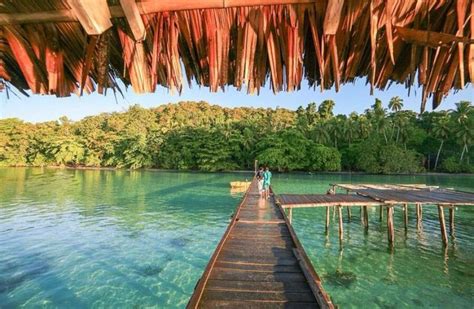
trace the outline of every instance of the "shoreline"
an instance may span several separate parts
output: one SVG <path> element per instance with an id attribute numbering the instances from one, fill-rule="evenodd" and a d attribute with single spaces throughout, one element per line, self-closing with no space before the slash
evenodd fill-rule
<path id="1" fill-rule="evenodd" d="M 75 166 L 59 166 L 49 165 L 47 166 L 0 166 L 0 168 L 32 168 L 55 169 L 77 170 L 118 171 L 126 171 L 130 172 L 135 171 L 168 172 L 173 172 L 177 173 L 181 172 L 190 173 L 239 173 L 243 174 L 248 173 L 254 173 L 254 170 L 236 170 L 214 171 L 190 170 L 167 169 L 153 168 L 144 168 L 134 169 L 111 167 L 97 167 Z M 433 172 L 411 173 L 399 173 L 381 174 L 377 174 L 355 171 L 322 172 L 302 171 L 298 171 L 280 172 L 274 171 L 275 174 L 293 174 L 316 175 L 368 175 L 399 176 L 474 176 L 474 173 L 455 173 Z"/>

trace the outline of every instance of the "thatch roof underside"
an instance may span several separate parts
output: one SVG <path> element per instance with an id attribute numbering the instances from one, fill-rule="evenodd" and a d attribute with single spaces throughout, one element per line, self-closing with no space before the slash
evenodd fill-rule
<path id="1" fill-rule="evenodd" d="M 64 96 L 77 93 L 97 91 L 103 94 L 108 87 L 117 90 L 117 79 L 132 87 L 136 93 L 153 92 L 158 84 L 173 90 L 181 91 L 184 80 L 209 87 L 211 91 L 218 91 L 228 84 L 255 94 L 268 83 L 274 92 L 299 90 L 304 77 L 311 87 L 326 89 L 350 82 L 359 77 L 366 77 L 372 88 L 384 89 L 392 83 L 404 83 L 407 88 L 417 84 L 423 87 L 422 110 L 428 97 L 433 97 L 433 109 L 439 105 L 443 96 L 453 89 L 461 89 L 474 78 L 474 5 L 471 0 L 318 0 L 313 3 L 255 6 L 245 6 L 246 0 L 239 1 L 234 7 L 156 12 L 141 15 L 146 32 L 144 41 L 135 40 L 129 19 L 113 13 L 111 20 L 113 26 L 99 35 L 88 35 L 79 21 L 37 22 L 20 23 L 5 18 L 6 14 L 16 14 L 42 11 L 51 12 L 71 9 L 66 0 L 46 0 L 40 1 L 22 0 L 8 1 L 0 1 L 0 77 L 7 87 L 12 85 L 22 92 L 29 89 L 34 93 Z M 108 3 L 111 7 L 119 5 L 117 0 Z"/>

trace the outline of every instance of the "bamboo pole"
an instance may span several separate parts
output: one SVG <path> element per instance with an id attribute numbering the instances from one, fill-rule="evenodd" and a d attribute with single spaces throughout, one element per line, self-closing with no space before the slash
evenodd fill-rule
<path id="1" fill-rule="evenodd" d="M 343 225 L 342 214 L 342 210 L 341 206 L 337 206 L 338 211 L 339 223 L 339 239 L 342 240 L 343 238 Z"/>
<path id="2" fill-rule="evenodd" d="M 404 226 L 406 232 L 408 228 L 408 204 L 404 204 L 403 210 L 404 214 Z"/>
<path id="3" fill-rule="evenodd" d="M 292 207 L 290 207 L 289 210 L 289 221 L 291 225 L 292 222 Z"/>
<path id="4" fill-rule="evenodd" d="M 388 241 L 390 246 L 393 246 L 394 242 L 394 234 L 393 215 L 393 208 L 392 206 L 388 206 L 387 209 L 387 225 L 388 237 Z"/>
<path id="5" fill-rule="evenodd" d="M 452 205 L 449 209 L 449 214 L 450 230 L 450 235 L 453 236 L 454 236 L 455 227 L 454 224 L 454 212 L 455 210 L 453 206 Z"/>
<path id="6" fill-rule="evenodd" d="M 444 245 L 447 245 L 448 241 L 447 236 L 445 222 L 444 211 L 443 206 L 439 205 L 438 206 L 438 210 L 440 226 L 442 240 Z"/>
<path id="7" fill-rule="evenodd" d="M 349 206 L 345 207 L 347 208 L 347 213 L 349 223 L 351 220 L 351 207 Z"/>
<path id="8" fill-rule="evenodd" d="M 329 231 L 330 217 L 330 207 L 328 206 L 326 206 L 326 218 L 325 231 L 327 235 Z"/>
<path id="9" fill-rule="evenodd" d="M 384 206 L 380 205 L 379 210 L 379 221 L 381 222 L 383 219 L 383 207 Z"/>

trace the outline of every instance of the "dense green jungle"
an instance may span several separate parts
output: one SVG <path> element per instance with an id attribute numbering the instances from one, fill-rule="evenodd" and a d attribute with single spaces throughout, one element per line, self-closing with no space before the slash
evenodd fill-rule
<path id="1" fill-rule="evenodd" d="M 255 159 L 276 171 L 356 171 L 379 174 L 400 173 L 413 173 L 430 171 L 456 173 L 474 173 L 472 145 L 474 136 L 474 112 L 471 102 L 463 101 L 457 103 L 454 110 L 418 113 L 403 109 L 403 100 L 394 96 L 388 103 L 378 100 L 362 114 L 334 115 L 335 101 L 325 100 L 319 104 L 312 102 L 305 107 L 301 106 L 295 111 L 283 108 L 228 108 L 201 102 L 183 102 L 146 109 L 136 105 L 121 113 L 104 113 L 74 122 L 63 116 L 59 120 L 32 124 L 14 118 L 0 120 L 0 166 L 65 166 L 78 167 L 151 168 L 186 170 L 219 171 L 253 169 Z"/>

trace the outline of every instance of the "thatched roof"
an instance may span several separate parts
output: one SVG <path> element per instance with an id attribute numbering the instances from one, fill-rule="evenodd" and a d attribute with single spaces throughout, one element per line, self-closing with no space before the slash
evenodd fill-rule
<path id="1" fill-rule="evenodd" d="M 452 89 L 461 89 L 474 78 L 474 5 L 471 0 L 263 0 L 140 1 L 136 3 L 132 0 L 75 0 L 2 0 L 0 6 L 0 79 L 22 91 L 29 89 L 34 93 L 65 96 L 83 91 L 90 92 L 96 90 L 102 94 L 106 88 L 118 89 L 116 80 L 120 79 L 127 85 L 131 84 L 136 93 L 153 92 L 157 84 L 181 92 L 183 80 L 210 87 L 211 92 L 230 84 L 253 94 L 268 83 L 274 92 L 299 90 L 303 77 L 315 88 L 326 89 L 353 81 L 356 77 L 366 77 L 373 88 L 384 89 L 392 82 L 404 83 L 408 88 L 417 83 L 423 87 L 422 110 L 427 97 L 433 96 L 433 107 L 437 107 L 443 97 Z M 280 5 L 256 5 L 270 3 L 293 3 Z"/>

